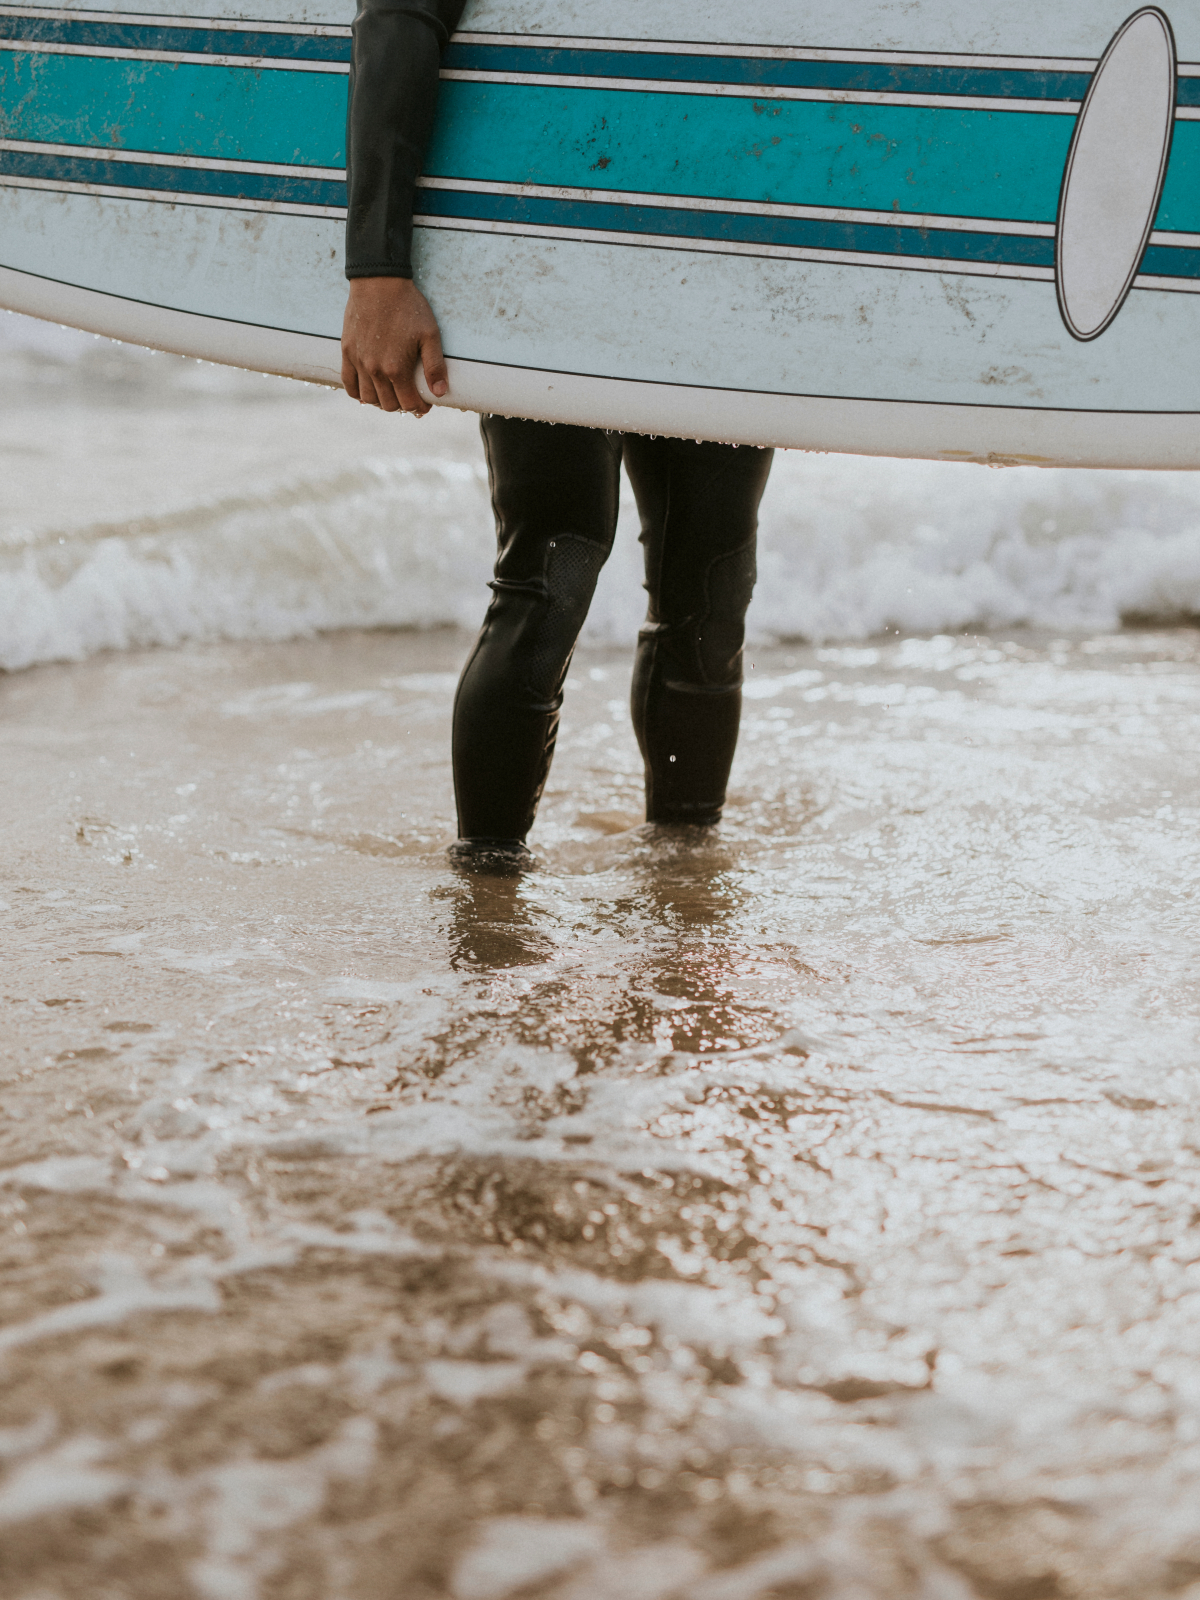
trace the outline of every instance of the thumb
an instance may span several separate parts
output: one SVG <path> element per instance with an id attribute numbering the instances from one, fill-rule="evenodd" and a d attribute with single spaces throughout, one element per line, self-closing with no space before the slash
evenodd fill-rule
<path id="1" fill-rule="evenodd" d="M 430 391 L 435 397 L 441 398 L 449 391 L 448 377 L 439 334 L 436 328 L 422 340 L 421 353 L 423 372 Z"/>

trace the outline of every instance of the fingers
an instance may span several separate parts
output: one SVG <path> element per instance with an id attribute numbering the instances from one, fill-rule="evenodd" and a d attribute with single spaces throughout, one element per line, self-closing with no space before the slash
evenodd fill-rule
<path id="1" fill-rule="evenodd" d="M 391 385 L 400 409 L 419 417 L 424 416 L 431 408 L 429 402 L 422 397 L 415 383 L 416 353 L 414 350 L 411 360 L 405 363 L 404 371 L 391 374 Z"/>
<path id="2" fill-rule="evenodd" d="M 406 411 L 422 417 L 429 411 L 430 405 L 420 394 L 414 382 L 414 373 L 418 357 L 418 347 L 414 344 L 395 366 L 390 366 L 377 359 L 366 358 L 357 351 L 351 338 L 343 348 L 342 367 L 342 382 L 348 395 L 362 404 L 374 406 L 387 412 Z"/>
<path id="3" fill-rule="evenodd" d="M 341 363 L 341 380 L 345 391 L 351 398 L 356 400 L 360 398 L 358 374 L 346 346 L 343 343 Z"/>
<path id="4" fill-rule="evenodd" d="M 448 376 L 441 344 L 439 333 L 435 326 L 433 331 L 425 336 L 420 347 L 422 365 L 427 386 L 435 397 L 442 398 L 448 391 Z"/>
<path id="5" fill-rule="evenodd" d="M 356 278 L 351 283 L 343 329 L 342 352 L 342 382 L 350 397 L 388 412 L 404 411 L 421 418 L 431 410 L 431 397 L 439 399 L 449 392 L 448 377 L 436 321 L 429 306 L 411 279 L 386 276 L 379 278 Z"/>
<path id="6" fill-rule="evenodd" d="M 365 391 L 363 398 L 365 403 L 375 405 L 387 412 L 394 412 L 405 409 L 388 374 L 379 368 L 365 370 L 360 369 L 360 385 Z"/>
<path id="7" fill-rule="evenodd" d="M 369 405 L 390 412 L 402 409 L 394 388 L 386 374 L 380 369 L 372 370 L 360 357 L 357 365 L 352 354 L 346 351 L 343 356 L 342 377 L 343 385 L 348 395 L 363 405 Z"/>

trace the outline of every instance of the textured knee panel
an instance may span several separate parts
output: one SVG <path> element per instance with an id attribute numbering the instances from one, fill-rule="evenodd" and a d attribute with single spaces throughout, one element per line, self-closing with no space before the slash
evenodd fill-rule
<path id="1" fill-rule="evenodd" d="M 706 614 L 696 627 L 696 656 L 703 684 L 732 685 L 741 682 L 745 617 L 752 598 L 757 575 L 755 545 L 750 543 L 713 561 L 706 576 Z"/>
<path id="2" fill-rule="evenodd" d="M 528 693 L 537 701 L 548 703 L 557 701 L 573 651 L 588 611 L 596 583 L 607 556 L 607 550 L 591 541 L 568 535 L 552 541 L 545 554 L 543 596 L 533 615 L 523 653 L 523 679 Z"/>

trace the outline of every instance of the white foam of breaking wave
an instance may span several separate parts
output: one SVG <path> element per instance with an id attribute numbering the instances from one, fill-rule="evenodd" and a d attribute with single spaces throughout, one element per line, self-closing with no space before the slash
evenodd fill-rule
<path id="1" fill-rule="evenodd" d="M 358 415 L 343 399 L 294 384 L 139 351 L 6 315 L 0 318 L 0 350 L 9 410 L 0 409 L 0 453 L 25 466 L 25 497 L 0 538 L 0 668 L 82 658 L 95 651 L 214 638 L 277 640 L 340 627 L 476 627 L 485 608 L 493 538 L 481 452 L 472 422 L 443 414 L 422 426 Z M 762 508 L 758 590 L 751 616 L 752 636 L 829 640 L 1021 626 L 1110 628 L 1131 617 L 1170 621 L 1200 614 L 1200 482 L 1188 474 L 1007 469 L 780 452 Z M 616 549 L 600 581 L 585 636 L 595 641 L 630 642 L 644 611 L 635 511 L 627 487 Z M 93 472 L 97 489 L 90 499 L 79 486 Z"/>
<path id="2" fill-rule="evenodd" d="M 752 635 L 829 640 L 862 638 L 893 630 L 918 633 L 1020 626 L 1112 628 L 1124 618 L 1180 619 L 1200 614 L 1200 486 L 1182 475 L 1064 473 L 1016 469 L 1002 476 L 972 467 L 781 455 L 764 508 Z M 486 603 L 491 544 L 481 467 L 466 460 L 372 462 L 328 480 L 301 478 L 260 497 L 235 497 L 123 526 L 110 524 L 25 539 L 9 537 L 0 556 L 0 666 L 11 670 L 41 661 L 80 659 L 96 651 L 215 638 L 278 640 L 339 627 L 477 627 Z M 629 642 L 636 632 L 644 604 L 632 513 L 625 513 L 615 554 L 601 579 L 586 633 L 592 641 Z"/>
<path id="3" fill-rule="evenodd" d="M 764 508 L 756 623 L 765 632 L 820 641 L 865 637 L 886 631 L 931 632 L 1026 625 L 1055 628 L 1112 627 L 1127 617 L 1178 619 L 1200 613 L 1200 484 L 1191 474 L 1017 469 L 998 471 L 968 465 L 830 457 L 808 458 L 789 454 L 779 458 Z"/>
<path id="4" fill-rule="evenodd" d="M 122 525 L 106 524 L 33 536 L 10 535 L 0 549 L 0 665 L 10 670 L 40 661 L 80 659 L 98 650 L 216 638 L 278 640 L 338 627 L 433 626 L 477 621 L 488 559 L 479 468 L 470 462 L 419 460 L 369 463 L 331 479 L 303 478 L 258 497 L 239 496 Z"/>

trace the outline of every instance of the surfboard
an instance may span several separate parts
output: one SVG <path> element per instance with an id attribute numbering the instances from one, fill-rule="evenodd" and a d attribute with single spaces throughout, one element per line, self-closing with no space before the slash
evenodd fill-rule
<path id="1" fill-rule="evenodd" d="M 1019 0 L 986 9 L 966 0 L 739 0 L 472 0 L 445 55 L 436 127 L 418 197 L 416 272 L 442 323 L 454 406 L 630 430 L 802 448 L 990 462 L 1200 468 L 1200 0 L 1131 9 L 1128 0 Z M 343 302 L 344 134 L 351 0 L 168 0 L 172 12 L 90 10 L 67 4 L 0 5 L 0 305 L 126 340 L 317 382 L 336 383 Z"/>

